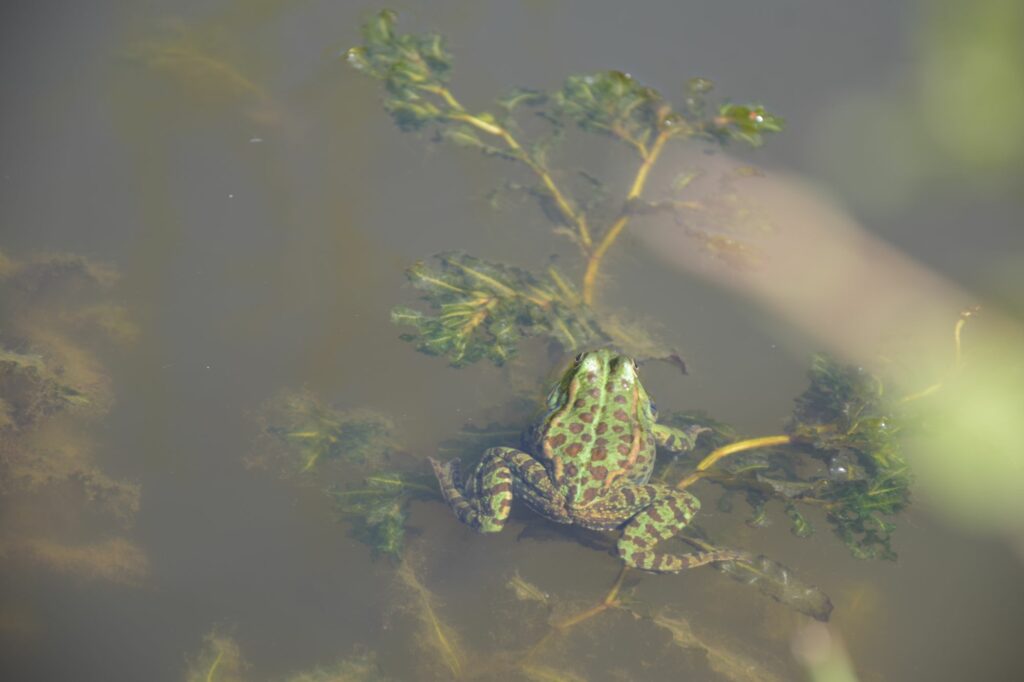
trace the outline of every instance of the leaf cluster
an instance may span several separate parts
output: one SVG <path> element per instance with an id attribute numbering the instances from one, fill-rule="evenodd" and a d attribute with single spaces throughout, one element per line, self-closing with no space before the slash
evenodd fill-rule
<path id="1" fill-rule="evenodd" d="M 427 124 L 444 118 L 444 109 L 427 97 L 427 93 L 435 93 L 447 82 L 451 69 L 451 56 L 447 51 L 442 37 L 436 34 L 398 34 L 394 29 L 398 13 L 385 9 L 362 26 L 364 45 L 350 49 L 346 54 L 349 64 L 357 70 L 384 82 L 387 93 L 384 106 L 402 130 L 416 130 Z"/>
<path id="2" fill-rule="evenodd" d="M 404 546 L 405 524 L 408 514 L 408 505 L 414 499 L 437 497 L 434 489 L 425 477 L 393 472 L 383 472 L 365 478 L 362 486 L 330 489 L 329 493 L 334 500 L 336 510 L 341 517 L 351 522 L 353 536 L 371 548 L 375 556 L 388 556 L 396 560 L 400 558 Z"/>
<path id="3" fill-rule="evenodd" d="M 301 474 L 309 473 L 328 462 L 365 466 L 379 459 L 394 446 L 395 425 L 387 416 L 367 410 L 340 411 L 323 404 L 310 391 L 284 392 L 268 409 L 267 432 L 286 444 L 294 469 Z"/>
<path id="4" fill-rule="evenodd" d="M 742 105 L 727 103 L 721 105 L 717 114 L 713 119 L 709 132 L 720 140 L 730 139 L 744 142 L 756 147 L 763 145 L 763 136 L 767 133 L 781 132 L 783 125 L 783 120 L 779 117 L 770 113 L 762 105 Z"/>
<path id="5" fill-rule="evenodd" d="M 64 382 L 58 371 L 38 355 L 15 352 L 0 346 L 0 429 L 23 430 L 31 427 L 47 417 L 69 407 L 89 404 L 88 396 L 78 389 Z"/>
<path id="6" fill-rule="evenodd" d="M 844 365 L 825 355 L 813 357 L 809 388 L 797 398 L 794 413 L 787 429 L 794 441 L 806 447 L 812 456 L 821 461 L 828 469 L 828 476 L 818 481 L 816 497 L 825 502 L 829 521 L 853 553 L 860 558 L 896 558 L 889 541 L 895 526 L 885 517 L 894 515 L 909 504 L 911 477 L 898 438 L 902 421 L 900 414 L 885 396 L 882 381 L 858 366 Z"/>
<path id="7" fill-rule="evenodd" d="M 645 148 L 663 127 L 681 124 L 683 119 L 677 115 L 669 116 L 671 108 L 656 89 L 641 84 L 628 74 L 613 70 L 591 74 L 569 76 L 562 89 L 552 96 L 553 114 L 561 119 L 573 122 L 582 130 L 612 136 L 638 149 Z"/>
<path id="8" fill-rule="evenodd" d="M 554 269 L 543 278 L 521 268 L 490 262 L 461 253 L 445 253 L 437 256 L 440 267 L 434 270 L 419 262 L 406 272 L 413 286 L 424 293 L 423 298 L 436 313 L 432 315 L 402 306 L 392 309 L 392 322 L 413 327 L 415 332 L 401 335 L 403 339 L 415 343 L 419 350 L 430 355 L 445 356 L 454 367 L 462 366 L 485 358 L 500 366 L 515 354 L 517 345 L 521 338 L 542 335 L 555 339 L 566 351 L 608 342 L 608 338 L 601 330 L 589 309 L 582 304 L 575 292 Z"/>
<path id="9" fill-rule="evenodd" d="M 552 93 L 519 88 L 498 99 L 491 111 L 471 112 L 458 101 L 449 87 L 453 60 L 439 34 L 404 34 L 396 31 L 397 14 L 386 9 L 369 19 L 362 28 L 363 44 L 346 52 L 349 65 L 384 84 L 384 106 L 402 130 L 435 129 L 436 138 L 522 164 L 534 178 L 533 183 L 507 185 L 535 198 L 559 235 L 571 238 L 588 261 L 579 298 L 555 272 L 545 279 L 507 265 L 479 261 L 460 254 L 442 255 L 442 272 L 435 272 L 418 263 L 408 275 L 440 314 L 429 316 L 401 306 L 392 313 L 394 323 L 416 327 L 416 333 L 402 335 L 424 353 L 446 356 L 455 367 L 486 359 L 500 365 L 514 353 L 516 344 L 525 336 L 546 335 L 568 350 L 616 338 L 615 334 L 599 333 L 591 312 L 580 303 L 592 304 L 597 272 L 605 253 L 633 215 L 650 170 L 668 140 L 695 137 L 720 140 L 734 139 L 758 145 L 765 133 L 781 130 L 782 121 L 758 105 L 723 104 L 712 110 L 704 100 L 712 85 L 706 79 L 694 79 L 683 107 L 674 107 L 655 89 L 641 83 L 628 74 L 616 70 L 569 76 L 560 89 Z M 580 197 L 572 197 L 561 176 L 549 169 L 549 151 L 567 126 L 621 140 L 643 161 L 621 208 L 612 212 L 614 223 L 596 231 L 591 211 L 605 195 L 601 181 L 582 171 L 580 175 L 588 181 Z M 524 110 L 549 125 L 535 140 L 525 140 L 519 114 Z M 736 251 L 731 241 L 719 250 Z"/>

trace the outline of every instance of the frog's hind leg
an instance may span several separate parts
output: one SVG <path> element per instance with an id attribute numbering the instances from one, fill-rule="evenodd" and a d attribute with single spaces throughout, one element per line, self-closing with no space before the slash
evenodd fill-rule
<path id="1" fill-rule="evenodd" d="M 474 469 L 465 484 L 460 480 L 458 459 L 442 464 L 434 460 L 430 460 L 439 482 L 442 494 L 459 520 L 481 533 L 498 532 L 502 529 L 509 515 L 515 490 L 525 488 L 528 495 L 537 485 L 550 484 L 543 466 L 527 454 L 512 448 L 497 447 L 489 449 Z"/>
<path id="2" fill-rule="evenodd" d="M 656 572 L 676 572 L 714 562 L 747 558 L 745 553 L 729 550 L 720 550 L 679 555 L 654 552 L 655 545 L 677 534 L 689 523 L 700 507 L 698 499 L 687 492 L 651 485 L 632 488 L 638 498 L 647 497 L 649 503 L 625 524 L 622 535 L 617 544 L 617 551 L 627 565 L 644 570 Z M 632 490 L 624 487 L 623 492 Z"/>

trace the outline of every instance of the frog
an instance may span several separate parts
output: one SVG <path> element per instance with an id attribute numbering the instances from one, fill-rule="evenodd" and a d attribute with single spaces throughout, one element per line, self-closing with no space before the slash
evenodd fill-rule
<path id="1" fill-rule="evenodd" d="M 458 458 L 444 463 L 429 457 L 444 500 L 460 521 L 482 534 L 502 531 L 515 500 L 521 502 L 548 520 L 599 531 L 622 530 L 614 548 L 627 567 L 658 573 L 673 573 L 715 562 L 746 558 L 746 553 L 723 549 L 678 554 L 656 550 L 660 543 L 680 533 L 700 510 L 700 502 L 692 493 L 651 481 L 657 444 L 679 452 L 692 448 L 702 428 L 683 430 L 657 424 L 657 408 L 640 382 L 638 364 L 633 358 L 608 348 L 581 352 L 549 391 L 543 416 L 527 433 L 522 448 L 490 447 L 463 481 Z"/>

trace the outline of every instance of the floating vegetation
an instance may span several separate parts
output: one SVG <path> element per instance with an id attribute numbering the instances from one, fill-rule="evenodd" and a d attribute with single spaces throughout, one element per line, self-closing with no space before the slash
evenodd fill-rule
<path id="1" fill-rule="evenodd" d="M 123 528 L 131 525 L 140 505 L 140 488 L 136 483 L 114 479 L 96 465 L 89 421 L 106 413 L 113 400 L 109 376 L 84 339 L 130 342 L 138 332 L 123 307 L 106 300 L 96 301 L 97 294 L 110 288 L 117 280 L 116 271 L 80 256 L 64 254 L 40 255 L 19 262 L 0 254 L 0 303 L 5 312 L 4 329 L 0 336 L 0 493 L 10 505 L 4 528 L 6 551 L 58 572 L 125 584 L 138 584 L 149 569 L 143 550 L 121 537 L 69 544 L 54 539 L 78 532 L 86 515 L 100 512 Z M 62 514 L 40 514 L 37 509 L 70 511 Z M 82 333 L 96 330 L 98 337 Z"/>
<path id="2" fill-rule="evenodd" d="M 442 269 L 436 272 L 418 264 L 409 270 L 410 279 L 439 314 L 433 317 L 401 305 L 392 312 L 393 322 L 414 327 L 416 332 L 402 335 L 424 353 L 446 356 L 455 367 L 486 359 L 499 365 L 507 361 L 522 338 L 543 335 L 570 352 L 588 346 L 613 344 L 637 357 L 670 357 L 676 354 L 637 325 L 595 308 L 596 293 L 605 257 L 632 220 L 645 212 L 643 194 L 654 166 L 668 143 L 683 140 L 736 141 L 759 146 L 765 134 L 780 131 L 783 121 L 756 104 L 711 104 L 707 98 L 713 85 L 705 79 L 693 79 L 683 106 L 675 106 L 660 93 L 623 72 L 609 71 L 569 76 L 561 89 L 551 93 L 519 88 L 496 100 L 492 111 L 469 111 L 449 88 L 453 62 L 444 39 L 436 34 L 404 34 L 396 32 L 397 13 L 385 9 L 363 25 L 363 44 L 346 52 L 349 65 L 384 84 L 384 107 L 402 131 L 433 130 L 433 139 L 446 141 L 515 163 L 529 177 L 529 183 L 509 182 L 504 187 L 535 199 L 557 235 L 569 238 L 579 249 L 579 287 L 570 284 L 572 279 L 550 267 L 545 275 L 461 254 L 441 254 Z M 574 197 L 563 173 L 553 169 L 550 162 L 556 146 L 569 128 L 612 138 L 633 152 L 639 165 L 618 210 L 599 210 L 610 194 L 600 180 L 583 171 L 584 188 Z M 721 257 L 749 256 L 749 248 L 740 241 L 696 229 L 692 234 Z M 529 140 L 520 122 L 524 117 L 547 124 L 547 130 Z M 659 205 L 690 208 L 685 201 Z M 602 223 L 598 214 L 611 217 Z"/>

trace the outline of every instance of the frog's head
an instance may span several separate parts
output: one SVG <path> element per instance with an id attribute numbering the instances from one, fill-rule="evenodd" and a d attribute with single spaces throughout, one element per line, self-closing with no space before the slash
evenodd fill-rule
<path id="1" fill-rule="evenodd" d="M 637 406 L 640 418 L 653 422 L 656 418 L 653 403 L 640 382 L 637 364 L 633 359 L 612 349 L 599 349 L 580 353 L 548 395 L 548 413 L 561 409 L 570 395 L 581 396 L 604 397 L 599 403 L 611 406 L 618 394 L 626 397 L 625 404 Z"/>

